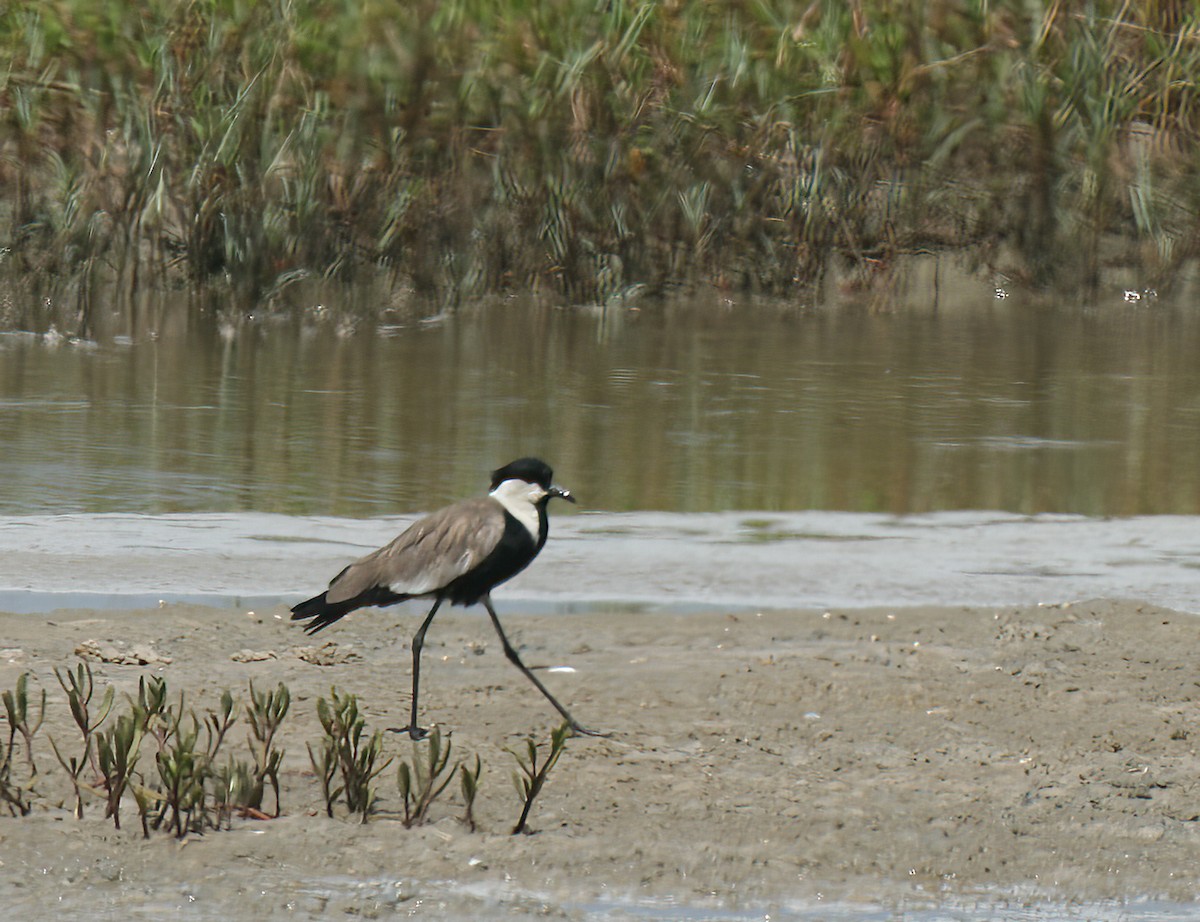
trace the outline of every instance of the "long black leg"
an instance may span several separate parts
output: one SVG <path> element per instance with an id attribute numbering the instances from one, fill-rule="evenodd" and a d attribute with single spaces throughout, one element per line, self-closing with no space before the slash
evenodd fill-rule
<path id="1" fill-rule="evenodd" d="M 583 728 L 555 698 L 537 677 L 524 665 L 519 656 L 508 640 L 491 603 L 489 595 L 485 595 L 481 600 L 487 610 L 493 625 L 502 643 L 505 655 L 538 689 L 564 718 L 575 733 L 583 735 L 600 736 L 605 734 Z"/>
<path id="2" fill-rule="evenodd" d="M 411 712 L 410 723 L 407 728 L 388 728 L 394 732 L 403 732 L 407 731 L 413 740 L 423 739 L 429 731 L 419 727 L 417 718 L 418 706 L 420 659 L 426 633 L 443 599 L 438 598 L 414 635 L 412 641 L 412 655 L 413 659 Z"/>

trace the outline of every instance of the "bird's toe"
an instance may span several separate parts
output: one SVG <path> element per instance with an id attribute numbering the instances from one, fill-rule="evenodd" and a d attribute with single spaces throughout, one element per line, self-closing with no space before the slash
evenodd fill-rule
<path id="1" fill-rule="evenodd" d="M 590 729 L 578 724 L 572 723 L 571 728 L 574 735 L 587 736 L 601 738 L 607 738 L 613 735 L 611 731 L 603 731 Z"/>
<path id="2" fill-rule="evenodd" d="M 425 728 L 414 726 L 406 726 L 404 727 L 391 727 L 385 728 L 387 732 L 396 733 L 407 733 L 413 741 L 418 741 L 427 738 L 429 734 L 429 730 Z"/>

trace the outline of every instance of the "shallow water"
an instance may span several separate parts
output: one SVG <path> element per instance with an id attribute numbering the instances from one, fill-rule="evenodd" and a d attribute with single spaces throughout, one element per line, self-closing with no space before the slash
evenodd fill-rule
<path id="1" fill-rule="evenodd" d="M 353 306 L 314 306 L 299 318 L 231 318 L 222 330 L 165 308 L 137 318 L 115 315 L 92 343 L 46 340 L 47 321 L 28 325 L 36 335 L 0 335 L 0 609 L 38 613 L 66 607 L 154 606 L 160 599 L 255 607 L 294 601 L 317 590 L 349 560 L 389 539 L 421 511 L 481 490 L 490 468 L 520 453 L 542 453 L 583 501 L 582 509 L 555 508 L 550 542 L 535 565 L 496 593 L 500 610 L 639 612 L 864 606 L 1058 604 L 1095 596 L 1128 597 L 1200 613 L 1200 318 L 1189 294 L 1128 303 L 1116 287 L 1086 304 L 1052 304 L 1016 295 L 1002 300 L 976 279 L 943 277 L 935 287 L 926 268 L 881 312 L 864 302 L 826 306 L 734 299 L 623 310 L 552 310 L 509 301 L 438 317 L 402 316 L 346 334 Z M 526 893 L 470 893 L 466 883 L 449 881 L 446 888 L 463 913 L 620 919 L 773 920 L 1183 920 L 1195 908 L 1155 902 L 1063 904 L 1032 894 L 998 894 L 895 908 L 882 883 L 877 902 L 773 905 L 745 912 L 684 902 L 611 901 L 578 906 Z M 392 881 L 318 880 L 311 887 L 348 904 L 396 891 Z M 178 907 L 132 905 L 120 917 L 138 918 Z M 227 918 L 227 909 L 189 906 L 192 918 Z M 64 909 L 88 910 L 88 895 L 66 893 Z"/>
<path id="2" fill-rule="evenodd" d="M 974 900 L 950 899 L 930 906 L 912 905 L 896 909 L 868 903 L 859 904 L 837 901 L 765 907 L 760 911 L 731 912 L 674 905 L 665 906 L 643 905 L 632 906 L 586 907 L 587 918 L 663 922 L 983 922 L 988 919 L 997 922 L 1184 922 L 1195 919 L 1195 907 L 1158 901 L 1124 902 L 1114 901 L 1070 903 L 1049 901 L 1034 903 L 1000 895 L 993 898 L 979 898 Z"/>
<path id="3" fill-rule="evenodd" d="M 27 331 L 0 336 L 0 513 L 255 511 L 363 517 L 428 509 L 484 488 L 489 470 L 523 452 L 545 456 L 588 509 L 610 511 L 828 510 L 903 513 L 966 509 L 1122 515 L 1200 512 L 1200 318 L 1188 283 L 1169 296 L 1126 301 L 1121 287 L 1109 286 L 1083 303 L 1065 304 L 1018 293 L 997 301 L 993 285 L 958 271 L 950 260 L 925 260 L 886 301 L 833 294 L 818 303 L 708 296 L 617 309 L 550 309 L 513 299 L 426 317 L 419 307 L 369 322 L 356 302 L 307 305 L 295 314 L 202 317 L 187 304 L 100 311 L 93 341 L 45 338 L 51 315 L 26 311 Z"/>
<path id="4" fill-rule="evenodd" d="M 555 894 L 451 880 L 428 882 L 433 895 L 413 896 L 405 879 L 313 878 L 298 886 L 292 878 L 276 880 L 271 868 L 261 868 L 255 915 L 262 919 L 328 918 L 339 910 L 349 916 L 443 919 L 585 919 L 600 922 L 1193 922 L 1196 906 L 1157 900 L 1064 901 L 1040 898 L 1036 893 L 985 893 L 974 896 L 948 895 L 876 901 L 816 900 L 759 903 L 751 897 L 743 902 L 752 908 L 735 909 L 676 900 L 615 896 L 603 901 L 576 902 Z M 159 919 L 166 915 L 182 913 L 199 922 L 227 919 L 239 910 L 208 883 L 201 885 L 181 883 L 171 896 L 136 893 L 123 901 L 109 887 L 93 893 L 91 886 L 65 891 L 55 907 L 56 914 L 86 913 L 95 919 Z M 41 897 L 26 901 L 16 894 L 9 908 L 39 919 L 46 909 Z M 262 905 L 277 896 L 283 905 L 273 911 Z"/>
<path id="5" fill-rule="evenodd" d="M 1110 520 L 1071 515 L 950 512 L 908 516 L 810 511 L 794 513 L 559 513 L 552 516 L 551 537 L 534 565 L 495 592 L 499 609 L 565 613 L 598 610 L 621 612 L 727 609 L 947 605 L 1057 604 L 1095 597 L 1130 598 L 1200 613 L 1200 517 L 1154 516 Z M 219 514 L 17 516 L 0 520 L 0 609 L 23 612 L 60 608 L 153 606 L 160 600 L 257 607 L 296 601 L 315 592 L 346 563 L 390 539 L 412 520 L 396 516 L 365 520 L 248 513 Z"/>

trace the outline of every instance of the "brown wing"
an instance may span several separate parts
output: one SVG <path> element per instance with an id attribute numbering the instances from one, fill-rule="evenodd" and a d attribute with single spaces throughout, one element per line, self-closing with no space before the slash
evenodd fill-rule
<path id="1" fill-rule="evenodd" d="M 376 586 L 386 586 L 395 593 L 416 596 L 434 592 L 478 565 L 499 543 L 505 528 L 503 507 L 490 496 L 462 501 L 444 508 L 416 522 L 387 545 L 351 564 L 331 582 L 326 598 L 329 604 L 351 599 Z"/>

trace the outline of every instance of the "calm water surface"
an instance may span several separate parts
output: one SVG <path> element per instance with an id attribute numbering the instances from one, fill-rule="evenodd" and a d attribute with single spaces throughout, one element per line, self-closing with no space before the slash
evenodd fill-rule
<path id="1" fill-rule="evenodd" d="M 89 343 L 58 343 L 18 332 L 0 336 L 0 507 L 1 513 L 259 511 L 360 517 L 424 509 L 482 489 L 490 469 L 522 453 L 542 454 L 590 509 L 615 511 L 836 510 L 901 513 L 964 509 L 1115 515 L 1200 512 L 1200 312 L 1189 293 L 1129 303 L 1116 288 L 1081 306 L 1046 303 L 1017 295 L 1001 300 L 979 279 L 957 278 L 943 265 L 936 280 L 926 265 L 885 309 L 845 300 L 832 306 L 720 297 L 616 309 L 548 309 L 513 299 L 428 318 L 418 312 L 350 328 L 351 305 L 314 305 L 296 317 L 241 317 L 220 326 L 163 303 L 137 316 L 113 315 Z M 25 331 L 43 334 L 37 311 L 23 314 Z"/>
<path id="2" fill-rule="evenodd" d="M 847 299 L 826 307 L 733 298 L 615 310 L 552 310 L 516 301 L 485 304 L 447 316 L 389 316 L 382 326 L 355 319 L 357 306 L 328 303 L 293 317 L 233 318 L 221 326 L 165 303 L 136 316 L 109 317 L 88 343 L 46 339 L 49 318 L 28 308 L 18 331 L 0 336 L 0 609 L 41 612 L 66 605 L 151 604 L 158 598 L 295 600 L 408 523 L 395 517 L 480 491 L 491 468 L 521 453 L 543 454 L 584 502 L 582 511 L 559 509 L 544 559 L 504 589 L 501 605 L 543 603 L 567 612 L 592 600 L 624 600 L 637 605 L 785 606 L 1050 601 L 1097 595 L 1133 596 L 1198 611 L 1196 516 L 1200 509 L 1200 310 L 1190 288 L 1173 297 L 1127 303 L 1116 288 L 1085 304 L 1054 304 L 1014 295 L 1002 300 L 977 280 L 933 281 L 927 271 L 884 306 Z M 1186 919 L 1195 907 L 1159 903 L 1065 904 L 997 893 L 994 899 L 909 909 L 839 905 L 769 907 L 770 918 L 884 920 Z M 620 903 L 562 908 L 603 918 L 744 919 L 761 916 L 679 903 L 662 906 Z M 312 881 L 335 896 L 351 886 L 341 881 Z"/>

